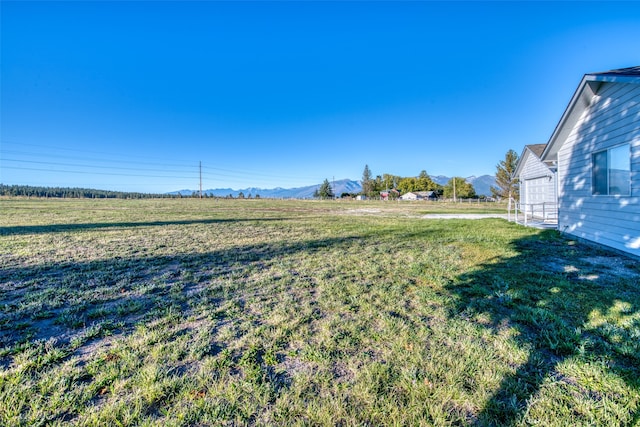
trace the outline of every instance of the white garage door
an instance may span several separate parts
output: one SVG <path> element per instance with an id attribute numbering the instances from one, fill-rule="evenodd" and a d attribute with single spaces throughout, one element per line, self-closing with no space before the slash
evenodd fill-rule
<path id="1" fill-rule="evenodd" d="M 532 204 L 541 203 L 545 202 L 545 191 L 547 188 L 549 181 L 545 176 L 540 178 L 530 179 L 525 181 L 525 203 Z"/>

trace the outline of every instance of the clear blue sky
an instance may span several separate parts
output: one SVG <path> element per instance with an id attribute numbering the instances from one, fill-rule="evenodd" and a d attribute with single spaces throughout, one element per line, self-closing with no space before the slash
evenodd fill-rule
<path id="1" fill-rule="evenodd" d="M 520 153 L 525 144 L 546 143 L 584 73 L 640 65 L 640 2 L 142 2 L 1 2 L 1 111 L 0 182 L 7 184 L 74 186 L 131 191 L 161 192 L 198 187 L 198 162 L 203 161 L 203 188 L 296 187 L 342 178 L 360 179 L 366 163 L 374 175 L 386 173 L 415 177 L 422 169 L 433 175 L 462 176 L 494 174 L 496 164 L 510 148 Z"/>

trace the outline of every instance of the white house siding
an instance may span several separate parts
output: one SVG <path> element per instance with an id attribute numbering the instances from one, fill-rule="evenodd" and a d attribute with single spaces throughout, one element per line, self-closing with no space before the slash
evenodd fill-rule
<path id="1" fill-rule="evenodd" d="M 544 203 L 555 204 L 557 199 L 556 196 L 556 183 L 555 174 L 534 154 L 527 150 L 525 162 L 519 175 L 520 185 L 520 197 L 521 203 L 528 204 L 539 204 Z"/>
<path id="2" fill-rule="evenodd" d="M 559 230 L 640 256 L 640 85 L 631 83 L 603 83 L 597 90 L 590 106 L 586 109 L 573 128 L 558 153 Z M 592 195 L 592 153 L 625 143 L 629 143 L 631 148 L 631 192 L 629 196 L 614 196 Z"/>
<path id="3" fill-rule="evenodd" d="M 418 195 L 414 193 L 410 192 L 405 194 L 400 197 L 401 200 L 418 200 Z"/>

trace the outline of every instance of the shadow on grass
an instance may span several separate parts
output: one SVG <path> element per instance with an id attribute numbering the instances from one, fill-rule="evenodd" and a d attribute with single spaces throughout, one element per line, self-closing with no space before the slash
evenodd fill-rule
<path id="1" fill-rule="evenodd" d="M 134 222 L 117 222 L 95 223 L 79 223 L 59 224 L 16 226 L 0 227 L 0 236 L 35 234 L 56 233 L 79 231 L 87 231 L 103 229 L 135 228 L 140 227 L 155 227 L 181 225 L 191 225 L 200 224 L 204 225 L 211 224 L 219 224 L 233 222 L 279 221 L 286 220 L 288 218 L 235 218 L 233 219 L 208 219 L 186 220 Z"/>
<path id="2" fill-rule="evenodd" d="M 528 358 L 502 379 L 497 389 L 474 420 L 477 425 L 512 425 L 522 422 L 532 401 L 549 379 L 572 388 L 579 382 L 562 373 L 560 363 L 571 358 L 581 358 L 601 364 L 640 394 L 640 355 L 638 338 L 630 333 L 639 329 L 640 286 L 636 267 L 618 266 L 620 271 L 612 271 L 620 257 L 584 245 L 575 245 L 550 230 L 514 242 L 515 257 L 492 260 L 472 271 L 458 275 L 446 290 L 453 296 L 452 317 L 462 317 L 492 331 L 510 327 L 518 332 L 513 339 L 528 352 Z M 354 225 L 352 236 L 285 242 L 244 245 L 212 252 L 80 262 L 65 262 L 34 266 L 6 268 L 0 271 L 0 349 L 40 340 L 57 340 L 61 343 L 95 323 L 113 323 L 115 333 L 130 334 L 137 325 L 147 324 L 170 313 L 184 319 L 198 310 L 198 304 L 216 308 L 229 302 L 230 310 L 213 319 L 220 324 L 249 310 L 244 299 L 246 279 L 284 258 L 295 259 L 292 255 L 323 256 L 323 251 L 333 248 L 356 250 L 363 245 L 375 244 L 381 229 L 373 229 L 370 236 Z M 455 222 L 408 230 L 403 226 L 383 230 L 397 241 L 427 240 L 435 246 L 459 241 L 459 233 L 447 234 Z M 237 361 L 256 374 L 264 354 L 256 347 Z M 223 352 L 225 342 L 207 344 L 212 353 Z M 0 354 L 0 366 L 10 364 L 13 352 Z M 602 399 L 598 393 L 585 389 L 586 398 Z M 615 319 L 626 318 L 632 324 L 620 328 Z M 253 282 L 255 292 L 262 291 L 259 283 Z M 248 319 L 257 328 L 261 319 Z M 603 321 L 593 321 L 599 315 Z M 391 311 L 390 316 L 402 315 Z"/>
<path id="3" fill-rule="evenodd" d="M 86 262 L 66 262 L 24 267 L 5 268 L 0 271 L 0 349 L 38 340 L 45 341 L 53 339 L 62 345 L 79 331 L 101 322 L 121 325 L 116 328 L 125 333 L 141 321 L 147 322 L 169 311 L 187 316 L 194 299 L 201 290 L 208 304 L 217 299 L 236 299 L 240 310 L 244 309 L 242 298 L 235 294 L 235 289 L 212 285 L 216 280 L 231 279 L 241 286 L 245 278 L 255 272 L 268 267 L 268 262 L 300 252 L 311 254 L 319 250 L 348 244 L 359 237 L 342 237 L 292 242 L 246 245 L 212 252 L 149 257 L 118 258 Z M 0 353 L 0 365 L 7 365 L 9 354 L 4 359 Z"/>
<path id="4" fill-rule="evenodd" d="M 543 231 L 534 236 L 513 242 L 518 256 L 493 261 L 472 272 L 461 275 L 449 288 L 456 302 L 452 315 L 465 317 L 497 332 L 503 328 L 516 329 L 515 339 L 521 348 L 529 349 L 528 360 L 516 368 L 513 374 L 505 377 L 476 420 L 475 425 L 512 425 L 527 422 L 525 418 L 532 402 L 548 382 L 558 384 L 562 387 L 577 387 L 578 393 L 597 403 L 606 400 L 602 394 L 584 387 L 574 378 L 561 372 L 560 363 L 572 358 L 601 365 L 640 394 L 640 341 L 637 334 L 640 329 L 640 286 L 637 268 L 632 260 L 586 244 L 579 244 L 561 237 L 554 231 Z M 631 425 L 639 420 L 636 401 L 630 403 L 628 410 L 632 418 Z"/>

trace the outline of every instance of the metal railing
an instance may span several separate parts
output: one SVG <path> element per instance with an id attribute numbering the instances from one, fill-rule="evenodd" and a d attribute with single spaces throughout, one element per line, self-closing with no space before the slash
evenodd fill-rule
<path id="1" fill-rule="evenodd" d="M 558 207 L 557 203 L 548 202 L 536 203 L 520 203 L 513 199 L 509 201 L 508 212 L 508 220 L 513 221 L 517 223 L 521 223 L 526 226 L 532 223 L 553 225 L 558 223 Z"/>

